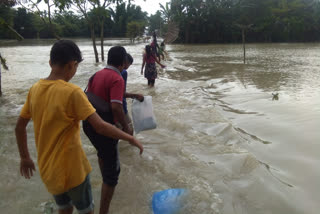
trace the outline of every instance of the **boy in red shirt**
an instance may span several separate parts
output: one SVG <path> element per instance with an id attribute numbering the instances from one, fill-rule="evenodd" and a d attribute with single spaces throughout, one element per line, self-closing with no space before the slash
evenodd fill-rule
<path id="1" fill-rule="evenodd" d="M 99 71 L 94 75 L 93 79 L 89 80 L 88 89 L 87 91 L 103 99 L 111 108 L 113 119 L 112 123 L 120 125 L 125 133 L 131 134 L 132 133 L 125 118 L 125 114 L 123 108 L 123 99 L 125 91 L 125 82 L 121 75 L 121 71 L 125 68 L 126 64 L 127 54 L 125 48 L 118 46 L 114 46 L 108 52 L 108 57 L 107 66 L 103 69 Z M 107 138 L 95 132 L 93 128 L 84 120 L 83 127 L 84 131 L 97 150 L 98 159 L 103 181 L 101 192 L 100 210 L 100 214 L 104 214 L 108 213 L 109 208 L 116 185 L 117 185 L 120 172 L 120 165 L 118 151 L 118 139 Z"/>

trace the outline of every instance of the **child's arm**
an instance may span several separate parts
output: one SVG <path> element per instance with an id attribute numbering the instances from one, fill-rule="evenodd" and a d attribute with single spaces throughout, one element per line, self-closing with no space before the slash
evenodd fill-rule
<path id="1" fill-rule="evenodd" d="M 143 75 L 143 69 L 145 65 L 146 61 L 145 58 L 145 54 L 143 57 L 143 62 L 141 70 L 141 75 Z"/>
<path id="2" fill-rule="evenodd" d="M 30 157 L 27 144 L 27 135 L 26 128 L 29 121 L 29 119 L 25 119 L 19 116 L 16 126 L 15 130 L 16 138 L 20 156 L 21 161 L 20 162 L 20 171 L 21 175 L 28 179 L 32 176 L 33 176 L 33 171 L 35 171 L 35 166 L 33 161 Z"/>
<path id="3" fill-rule="evenodd" d="M 141 143 L 136 139 L 132 136 L 124 132 L 110 124 L 102 120 L 98 114 L 96 113 L 94 113 L 88 117 L 87 120 L 90 123 L 97 133 L 102 135 L 116 139 L 121 139 L 129 142 L 130 144 L 139 148 L 141 155 L 143 152 L 143 147 Z"/>
<path id="4" fill-rule="evenodd" d="M 156 58 L 158 57 L 155 57 L 155 61 L 163 68 L 167 67 L 166 66 L 160 63 L 158 59 Z"/>

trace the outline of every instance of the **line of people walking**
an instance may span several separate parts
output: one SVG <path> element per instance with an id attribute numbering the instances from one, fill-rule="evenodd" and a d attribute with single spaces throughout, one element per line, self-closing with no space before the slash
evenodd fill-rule
<path id="1" fill-rule="evenodd" d="M 80 121 L 83 121 L 83 130 L 97 151 L 98 161 L 102 177 L 100 207 L 99 214 L 107 214 L 120 175 L 120 164 L 118 150 L 119 139 L 126 141 L 138 148 L 141 156 L 144 149 L 142 144 L 133 135 L 133 130 L 127 109 L 126 98 L 133 98 L 143 102 L 144 96 L 140 94 L 126 92 L 127 70 L 133 62 L 132 56 L 126 52 L 125 48 L 118 46 L 112 47 L 108 52 L 107 66 L 94 74 L 88 82 L 86 93 L 78 86 L 69 82 L 77 71 L 79 63 L 83 60 L 79 47 L 73 42 L 69 40 L 59 40 L 51 47 L 49 64 L 51 68 L 49 76 L 36 82 L 30 89 L 16 124 L 15 133 L 20 156 L 20 174 L 29 180 L 35 171 L 35 165 L 29 153 L 27 139 L 27 125 L 33 121 L 36 148 L 38 156 L 37 161 L 41 178 L 47 189 L 53 196 L 58 207 L 59 214 L 72 214 L 74 206 L 80 214 L 94 214 L 94 204 L 91 190 L 90 175 L 92 168 L 81 145 L 80 132 Z M 157 76 L 155 62 L 164 67 L 152 52 L 151 46 L 147 45 L 143 60 L 141 72 L 148 80 L 148 85 L 153 87 Z M 99 99 L 107 103 L 100 109 Z M 88 94 L 93 94 L 93 102 Z"/>
<path id="2" fill-rule="evenodd" d="M 149 87 L 154 87 L 155 83 L 155 81 L 158 76 L 157 68 L 155 63 L 160 64 L 161 68 L 165 68 L 165 64 L 164 66 L 160 61 L 162 56 L 164 60 L 164 56 L 165 48 L 164 42 L 161 43 L 161 47 L 160 48 L 157 42 L 156 34 L 154 31 L 153 36 L 153 40 L 151 44 L 150 45 L 146 45 L 145 50 L 145 52 L 143 56 L 143 61 L 141 71 L 141 75 L 143 75 L 147 79 L 147 83 Z"/>

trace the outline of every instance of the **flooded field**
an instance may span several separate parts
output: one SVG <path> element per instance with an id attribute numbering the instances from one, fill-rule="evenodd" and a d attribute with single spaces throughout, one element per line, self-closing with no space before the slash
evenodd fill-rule
<path id="1" fill-rule="evenodd" d="M 153 192 L 171 188 L 184 188 L 189 190 L 189 195 L 181 214 L 319 214 L 320 184 L 319 156 L 320 146 L 320 44 L 248 44 L 247 49 L 247 65 L 242 64 L 242 45 L 168 45 L 169 60 L 163 62 L 168 66 L 160 70 L 155 89 L 148 88 L 145 79 L 140 74 L 144 44 L 131 45 L 125 40 L 107 40 L 105 50 L 114 45 L 123 45 L 134 58 L 134 64 L 129 68 L 128 87 L 126 91 L 152 95 L 158 129 L 142 132 L 137 135 L 146 148 L 144 154 L 140 157 L 136 148 L 131 147 L 125 142 L 120 142 L 121 176 L 111 206 L 110 214 L 151 214 L 150 203 Z M 2 87 L 3 95 L 0 99 L 0 208 L 4 213 L 27 214 L 43 213 L 45 204 L 53 200 L 43 185 L 38 172 L 28 181 L 19 175 L 19 157 L 14 134 L 14 126 L 29 89 L 38 79 L 47 77 L 50 71 L 48 63 L 50 48 L 54 41 L 46 40 L 29 40 L 22 43 L 11 41 L 0 41 L 0 52 L 7 60 L 10 71 L 2 71 Z M 104 67 L 104 63 L 95 63 L 91 42 L 87 40 L 75 40 L 80 47 L 84 58 L 72 82 L 84 89 L 90 76 L 96 71 Z M 97 162 L 96 151 L 82 132 L 82 142 L 93 169 L 91 180 L 97 213 L 99 205 L 101 178 Z M 36 160 L 36 154 L 32 124 L 28 128 L 28 142 L 32 157 Z"/>

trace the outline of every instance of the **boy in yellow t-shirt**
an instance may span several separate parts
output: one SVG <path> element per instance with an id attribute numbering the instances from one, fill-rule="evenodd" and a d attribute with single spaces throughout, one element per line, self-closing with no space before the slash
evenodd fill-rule
<path id="1" fill-rule="evenodd" d="M 82 60 L 81 52 L 78 47 L 74 42 L 67 40 L 60 40 L 53 45 L 50 54 L 50 59 L 51 73 L 46 79 L 42 79 L 33 85 L 29 91 L 28 95 L 17 122 L 15 132 L 21 160 L 20 163 L 20 171 L 21 175 L 28 179 L 32 176 L 35 169 L 35 165 L 28 152 L 26 127 L 31 118 L 34 124 L 35 141 L 38 155 L 38 165 L 41 178 L 48 190 L 54 197 L 59 209 L 60 214 L 64 213 L 68 214 L 73 212 L 73 204 L 80 214 L 85 213 L 93 213 L 93 203 L 89 175 L 91 167 L 81 146 L 80 133 L 80 120 L 86 120 L 93 126 L 97 133 L 116 139 L 122 139 L 139 148 L 141 155 L 143 151 L 143 145 L 133 137 L 105 122 L 100 118 L 82 90 L 77 86 L 68 82 L 73 77 L 77 70 L 78 65 Z"/>

